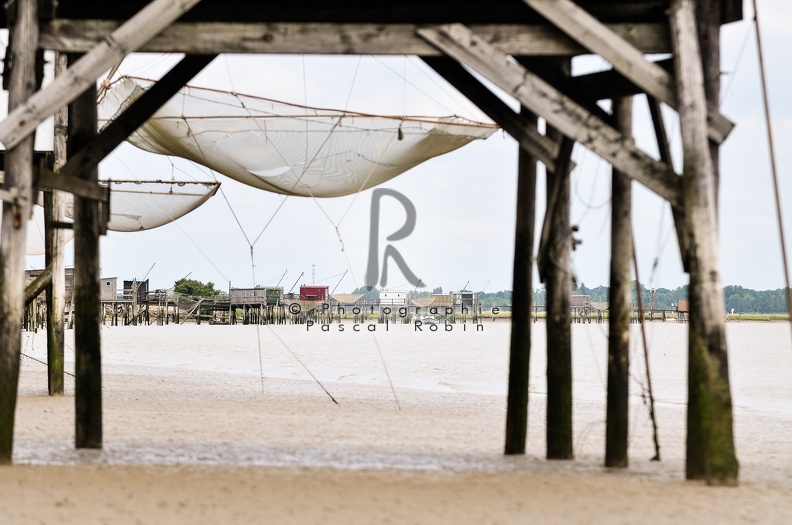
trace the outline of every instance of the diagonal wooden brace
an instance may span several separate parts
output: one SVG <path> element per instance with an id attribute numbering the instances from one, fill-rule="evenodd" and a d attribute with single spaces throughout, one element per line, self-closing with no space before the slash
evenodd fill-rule
<path id="1" fill-rule="evenodd" d="M 42 121 L 54 114 L 56 110 L 73 101 L 100 77 L 99 76 L 130 53 L 137 50 L 179 18 L 201 0 L 154 0 L 105 39 L 48 86 L 34 94 L 13 110 L 9 114 L 0 124 L 0 141 L 8 150 L 31 134 Z"/>
<path id="2" fill-rule="evenodd" d="M 642 52 L 571 0 L 522 0 L 530 7 L 588 50 L 601 56 L 612 64 L 615 69 L 650 95 L 675 109 L 679 109 L 679 102 L 676 92 L 672 75 L 657 64 L 647 60 Z M 715 104 L 707 102 L 707 117 L 709 138 L 719 144 L 723 142 L 735 125 L 722 115 Z"/>
<path id="3" fill-rule="evenodd" d="M 463 24 L 450 24 L 417 30 L 420 35 L 447 54 L 471 68 L 513 96 L 524 106 L 534 113 L 542 117 L 562 134 L 580 143 L 629 176 L 671 203 L 676 208 L 681 208 L 681 179 L 670 166 L 654 159 L 635 146 L 632 141 L 567 97 L 561 92 L 520 65 L 511 57 L 476 36 Z"/>
<path id="4" fill-rule="evenodd" d="M 522 147 L 538 160 L 544 164 L 549 172 L 554 172 L 556 168 L 556 162 L 559 152 L 559 145 L 547 136 L 540 133 L 535 126 L 527 126 L 517 113 L 453 59 L 446 57 L 425 57 L 421 59 L 456 88 L 461 93 L 473 102 L 511 136 L 515 138 Z M 575 166 L 572 162 L 570 170 Z"/>

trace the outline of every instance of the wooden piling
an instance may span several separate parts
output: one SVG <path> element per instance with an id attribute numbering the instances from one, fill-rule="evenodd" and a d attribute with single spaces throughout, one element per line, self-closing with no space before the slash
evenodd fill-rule
<path id="1" fill-rule="evenodd" d="M 623 468 L 628 467 L 629 377 L 629 360 L 631 297 L 632 228 L 631 223 L 631 179 L 616 169 L 612 169 L 611 230 L 611 245 L 608 356 L 605 466 Z M 632 97 L 612 100 L 614 125 L 626 138 L 632 135 Z"/>
<path id="2" fill-rule="evenodd" d="M 542 237 L 547 239 L 540 256 L 547 297 L 547 372 L 546 459 L 573 459 L 572 390 L 571 329 L 571 294 L 572 280 L 571 269 L 570 186 L 569 167 L 574 141 L 562 137 L 555 171 L 547 176 L 547 202 L 553 202 L 552 208 L 547 210 L 549 217 L 546 221 Z"/>
<path id="3" fill-rule="evenodd" d="M 518 156 L 517 209 L 513 274 L 513 298 L 505 442 L 504 454 L 525 454 L 528 419 L 528 406 L 529 374 L 531 343 L 531 314 L 534 236 L 536 207 L 536 177 L 537 159 L 520 146 Z M 523 107 L 520 112 L 520 117 L 526 125 L 537 126 L 537 117 Z"/>
<path id="4" fill-rule="evenodd" d="M 683 146 L 683 207 L 691 239 L 689 257 L 690 282 L 689 287 L 690 310 L 688 356 L 688 395 L 686 475 L 687 479 L 705 479 L 708 484 L 737 485 L 739 467 L 734 450 L 732 406 L 728 373 L 728 362 L 723 310 L 724 298 L 718 268 L 716 190 L 715 175 L 706 128 L 706 102 L 702 61 L 698 44 L 696 19 L 693 0 L 672 0 L 670 12 L 670 23 L 678 94 L 680 102 L 680 124 Z"/>
<path id="5" fill-rule="evenodd" d="M 64 395 L 64 333 L 65 293 L 64 236 L 61 229 L 52 226 L 53 222 L 63 222 L 65 217 L 65 197 L 60 190 L 51 190 L 44 193 L 45 225 L 45 265 L 52 268 L 52 281 L 47 290 L 47 336 L 48 392 L 50 396 Z M 65 106 L 54 114 L 53 167 L 56 173 L 66 163 L 67 129 L 68 110 Z M 56 52 L 54 62 L 55 77 L 62 75 L 67 67 L 67 56 Z"/>
<path id="6" fill-rule="evenodd" d="M 101 384 L 100 326 L 101 294 L 99 280 L 99 238 L 101 214 L 98 202 L 75 195 L 74 200 L 74 253 L 75 260 L 74 281 L 75 333 L 75 447 L 80 448 L 102 448 L 102 407 Z M 97 133 L 96 89 L 94 84 L 74 100 L 69 109 L 69 157 L 89 142 Z M 79 175 L 81 179 L 94 182 L 98 181 L 98 167 L 83 169 Z"/>
<path id="7" fill-rule="evenodd" d="M 11 464 L 20 361 L 20 352 L 25 280 L 24 265 L 27 223 L 30 216 L 32 201 L 33 136 L 29 135 L 7 152 L 5 178 L 2 190 L 17 192 L 15 198 L 2 204 L 2 228 L 0 232 L 0 335 L 0 428 L 0 464 Z M 9 111 L 25 102 L 36 88 L 35 57 L 38 44 L 38 0 L 20 0 L 9 5 L 8 9 L 16 9 L 11 46 L 6 52 L 11 53 L 13 66 L 9 74 Z"/>

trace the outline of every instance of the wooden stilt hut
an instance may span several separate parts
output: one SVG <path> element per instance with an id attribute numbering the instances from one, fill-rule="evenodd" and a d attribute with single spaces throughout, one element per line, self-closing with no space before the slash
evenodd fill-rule
<path id="1" fill-rule="evenodd" d="M 740 0 L 496 0 L 461 3 L 409 0 L 397 4 L 299 1 L 267 4 L 237 0 L 168 0 L 113 2 L 86 0 L 17 0 L 9 3 L 0 22 L 11 30 L 11 57 L 4 72 L 9 90 L 9 116 L 0 123 L 0 141 L 9 150 L 2 196 L 3 216 L 0 267 L 0 463 L 11 461 L 23 298 L 23 242 L 34 189 L 56 189 L 76 194 L 76 257 L 77 447 L 101 447 L 101 374 L 99 344 L 98 238 L 107 222 L 107 192 L 96 184 L 96 164 L 219 53 L 417 54 L 517 140 L 520 150 L 514 283 L 515 297 L 505 453 L 524 453 L 527 423 L 527 382 L 531 344 L 530 304 L 534 253 L 536 162 L 544 163 L 548 174 L 548 210 L 539 239 L 540 276 L 548 285 L 548 458 L 572 458 L 571 357 L 568 316 L 570 231 L 568 186 L 572 145 L 579 143 L 611 163 L 620 176 L 614 190 L 614 219 L 621 224 L 628 220 L 629 180 L 642 184 L 672 204 L 685 268 L 690 272 L 690 338 L 687 477 L 715 484 L 735 484 L 739 473 L 734 450 L 721 282 L 718 275 L 716 198 L 718 149 L 734 126 L 718 110 L 720 25 L 742 18 Z M 98 135 L 94 112 L 96 79 L 127 54 L 136 51 L 186 53 L 183 61 Z M 661 102 L 679 111 L 683 129 L 684 169 L 676 174 L 667 156 L 656 161 L 629 139 L 627 97 L 644 94 L 654 109 Z M 623 467 L 626 460 L 626 368 L 623 364 L 624 303 L 611 301 L 612 336 L 621 342 L 610 349 L 607 464 Z M 68 160 L 34 177 L 31 134 L 38 123 L 70 104 Z M 36 77 L 41 49 L 68 55 L 69 65 L 50 86 L 37 91 Z M 568 59 L 579 54 L 597 54 L 613 65 L 610 71 L 571 77 Z M 618 289 L 631 248 L 624 229 L 616 228 L 614 232 L 614 286 Z M 513 96 L 523 108 L 516 113 L 468 72 L 472 70 Z M 648 54 L 671 53 L 671 61 L 651 62 Z M 597 100 L 615 100 L 611 114 L 602 110 Z M 51 393 L 63 391 L 53 370 Z M 52 333 L 54 357 L 63 338 Z M 537 117 L 547 122 L 547 133 L 538 131 Z M 663 125 L 656 120 L 659 140 L 664 134 Z M 58 211 L 52 211 L 52 224 L 58 226 Z M 63 137 L 63 123 L 55 129 Z"/>

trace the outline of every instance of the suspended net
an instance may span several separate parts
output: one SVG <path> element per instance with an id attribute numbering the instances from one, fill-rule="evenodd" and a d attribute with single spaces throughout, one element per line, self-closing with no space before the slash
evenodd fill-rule
<path id="1" fill-rule="evenodd" d="M 41 204 L 37 203 L 32 206 L 32 215 L 30 220 L 27 225 L 25 255 L 30 256 L 40 256 L 45 254 L 45 218 L 44 209 Z M 73 230 L 69 229 L 62 230 L 64 239 L 64 243 L 68 243 L 73 237 Z M 0 225 L 3 219 L 0 215 Z"/>
<path id="2" fill-rule="evenodd" d="M 128 232 L 152 229 L 174 221 L 197 208 L 214 195 L 219 187 L 220 182 L 172 181 L 135 181 L 131 180 L 117 181 L 99 181 L 104 186 L 110 185 L 110 219 L 108 225 L 108 231 Z M 70 218 L 74 217 L 73 199 L 67 195 L 66 215 Z"/>
<path id="3" fill-rule="evenodd" d="M 308 107 L 240 94 L 187 86 L 180 91 L 128 139 L 134 146 L 156 153 L 186 158 L 248 185 L 281 194 L 314 197 L 332 197 L 352 194 L 378 185 L 429 159 L 454 150 L 474 140 L 487 138 L 497 129 L 497 125 L 480 123 L 457 117 L 390 117 Z M 111 86 L 99 105 L 100 125 L 105 125 L 119 114 L 152 85 L 153 81 L 123 76 Z"/>

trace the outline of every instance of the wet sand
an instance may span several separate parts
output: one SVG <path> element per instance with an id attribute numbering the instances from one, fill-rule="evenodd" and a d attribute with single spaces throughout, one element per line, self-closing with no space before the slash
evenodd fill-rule
<path id="1" fill-rule="evenodd" d="M 403 387 L 395 377 L 395 397 L 388 384 L 337 381 L 324 384 L 338 401 L 337 406 L 315 382 L 304 378 L 265 378 L 262 388 L 258 375 L 114 363 L 110 353 L 103 375 L 104 450 L 74 451 L 73 379 L 68 378 L 65 398 L 47 397 L 45 367 L 29 359 L 23 360 L 13 466 L 0 468 L 0 515 L 7 524 L 64 523 L 529 523 L 789 523 L 792 518 L 792 473 L 788 443 L 790 422 L 774 411 L 736 410 L 736 429 L 741 468 L 740 488 L 714 488 L 684 480 L 684 407 L 669 402 L 661 406 L 662 463 L 647 461 L 654 453 L 639 400 L 634 408 L 629 470 L 602 469 L 604 407 L 600 400 L 578 400 L 575 407 L 576 461 L 545 462 L 542 391 L 531 396 L 528 454 L 509 458 L 502 455 L 505 397 L 457 389 L 433 390 Z"/>

